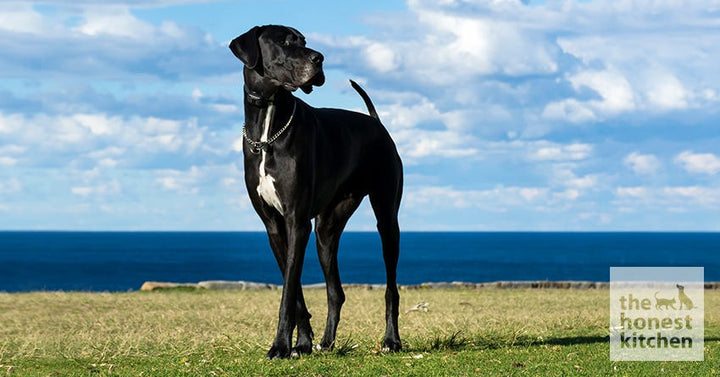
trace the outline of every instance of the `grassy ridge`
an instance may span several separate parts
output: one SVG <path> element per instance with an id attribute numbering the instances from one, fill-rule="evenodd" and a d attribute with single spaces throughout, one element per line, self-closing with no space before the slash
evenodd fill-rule
<path id="1" fill-rule="evenodd" d="M 405 350 L 396 354 L 380 353 L 380 344 L 384 331 L 384 291 L 353 289 L 346 291 L 347 298 L 338 332 L 338 345 L 334 351 L 307 356 L 297 360 L 266 361 L 264 356 L 274 336 L 280 291 L 227 291 L 102 294 L 92 293 L 56 293 L 0 294 L 0 375 L 25 376 L 275 376 L 335 376 L 340 375 L 397 376 L 459 376 L 555 376 L 578 375 L 597 376 L 720 375 L 720 291 L 706 291 L 706 362 L 652 362 L 620 363 L 608 361 L 608 290 L 418 290 L 401 292 L 400 326 Z M 324 290 L 307 290 L 306 295 L 317 340 L 322 336 L 326 306 Z M 409 310 L 420 303 L 427 303 L 427 310 Z"/>

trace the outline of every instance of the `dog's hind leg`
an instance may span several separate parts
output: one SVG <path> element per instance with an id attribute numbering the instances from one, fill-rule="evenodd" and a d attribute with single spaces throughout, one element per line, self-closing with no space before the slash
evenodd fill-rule
<path id="1" fill-rule="evenodd" d="M 340 279 L 337 259 L 339 243 L 342 232 L 348 220 L 362 201 L 362 198 L 351 197 L 341 201 L 332 208 L 318 215 L 315 220 L 315 229 L 318 255 L 323 271 L 326 283 L 328 308 L 327 321 L 323 337 L 319 345 L 321 349 L 332 349 L 335 342 L 337 328 L 340 318 L 340 313 L 345 297 Z"/>
<path id="2" fill-rule="evenodd" d="M 390 351 L 397 351 L 401 349 L 401 342 L 398 329 L 399 297 L 396 274 L 399 255 L 399 245 L 400 237 L 398 219 L 398 213 L 402 189 L 402 179 L 400 174 L 393 182 L 392 186 L 370 192 L 370 201 L 377 220 L 377 226 L 381 239 L 386 272 L 387 285 L 385 294 L 386 308 L 386 332 L 383 344 L 383 348 Z"/>

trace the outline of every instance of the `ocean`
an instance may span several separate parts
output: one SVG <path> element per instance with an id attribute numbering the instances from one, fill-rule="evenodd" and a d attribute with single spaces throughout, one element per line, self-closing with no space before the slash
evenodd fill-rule
<path id="1" fill-rule="evenodd" d="M 266 233 L 259 232 L 0 232 L 0 292 L 19 292 L 46 290 L 81 291 L 126 291 L 139 289 L 144 281 L 195 282 L 207 280 L 240 280 L 281 284 L 282 278 L 268 244 Z M 401 284 L 417 284 L 425 282 L 487 282 L 505 280 L 575 280 L 608 281 L 610 266 L 690 266 L 705 267 L 705 281 L 720 281 L 720 233 L 651 233 L 474 232 L 466 233 L 406 232 L 401 235 L 401 251 L 397 280 Z M 347 232 L 342 236 L 339 255 L 340 272 L 343 283 L 384 283 L 384 269 L 378 233 Z M 302 279 L 305 285 L 324 281 L 315 250 L 315 239 L 311 238 L 306 255 Z"/>

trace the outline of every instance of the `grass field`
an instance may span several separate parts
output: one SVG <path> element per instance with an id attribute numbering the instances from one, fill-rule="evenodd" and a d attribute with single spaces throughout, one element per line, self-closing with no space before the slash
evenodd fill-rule
<path id="1" fill-rule="evenodd" d="M 608 290 L 401 290 L 400 326 L 405 350 L 394 354 L 382 353 L 380 344 L 384 331 L 383 291 L 351 289 L 346 291 L 347 298 L 338 332 L 338 344 L 335 350 L 291 360 L 265 360 L 264 356 L 274 336 L 280 291 L 175 291 L 144 293 L 54 293 L 0 294 L 0 376 L 387 376 L 708 376 L 720 374 L 720 291 L 706 291 L 706 362 L 613 362 L 609 361 L 608 326 Z M 317 342 L 323 331 L 326 307 L 324 289 L 305 290 Z M 427 310 L 407 311 L 420 303 L 427 303 Z"/>

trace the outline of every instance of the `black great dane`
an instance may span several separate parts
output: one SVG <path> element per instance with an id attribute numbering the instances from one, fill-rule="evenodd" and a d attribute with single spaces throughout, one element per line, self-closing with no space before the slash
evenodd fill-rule
<path id="1" fill-rule="evenodd" d="M 266 227 L 272 249 L 284 279 L 276 338 L 267 354 L 267 358 L 283 358 L 312 352 L 313 333 L 301 286 L 301 274 L 306 246 L 312 229 L 311 220 L 315 219 L 317 250 L 327 286 L 328 311 L 326 328 L 318 349 L 331 349 L 334 345 L 341 307 L 345 299 L 339 275 L 337 258 L 340 236 L 348 220 L 366 195 L 370 198 L 382 244 L 387 279 L 386 296 L 386 330 L 383 345 L 386 350 L 396 351 L 401 348 L 398 326 L 399 296 L 396 281 L 396 272 L 399 252 L 399 235 L 398 214 L 403 184 L 402 163 L 392 139 L 380 121 L 369 96 L 352 80 L 352 85 L 363 99 L 371 116 L 339 109 L 313 108 L 291 94 L 299 88 L 309 94 L 314 86 L 321 86 L 326 80 L 322 69 L 323 55 L 306 47 L 305 37 L 295 29 L 282 26 L 268 25 L 253 28 L 232 41 L 229 48 L 244 64 L 244 97 L 245 125 L 243 129 L 243 142 L 245 180 L 251 202 Z M 292 334 L 297 326 L 297 343 L 292 347 Z"/>

